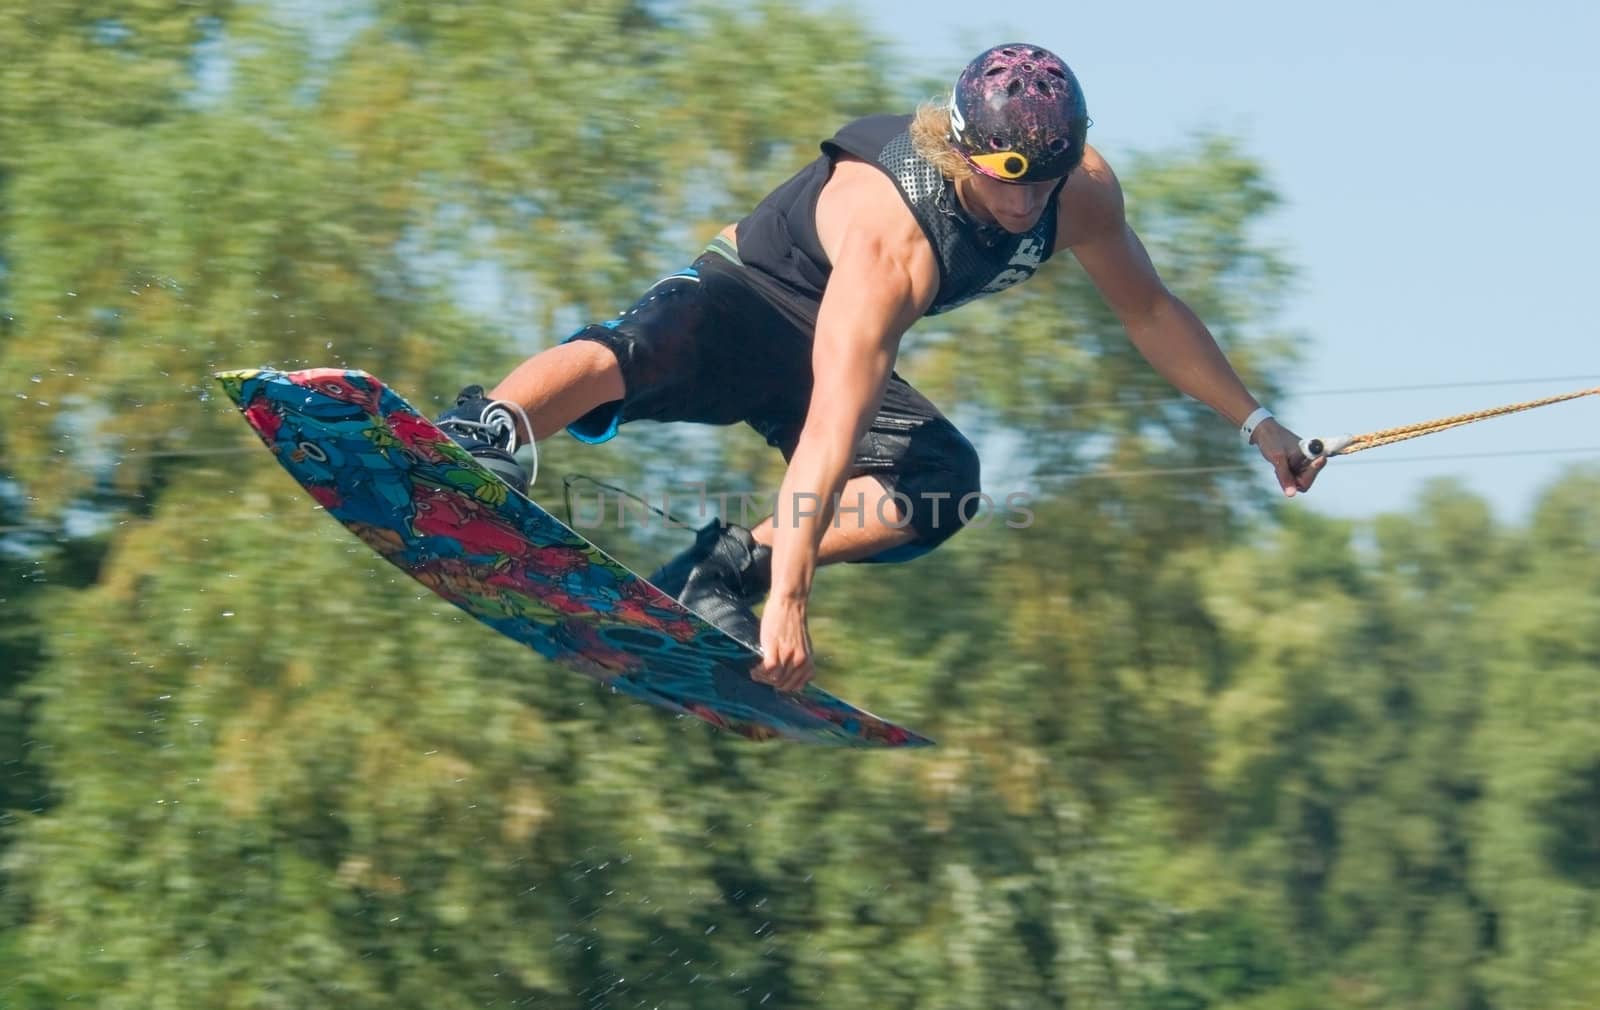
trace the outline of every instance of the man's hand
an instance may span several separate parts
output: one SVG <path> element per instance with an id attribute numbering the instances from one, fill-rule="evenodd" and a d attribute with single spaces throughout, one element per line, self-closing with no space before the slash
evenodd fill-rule
<path id="1" fill-rule="evenodd" d="M 1300 448 L 1298 436 L 1274 419 L 1268 419 L 1257 426 L 1252 440 L 1268 463 L 1274 468 L 1280 486 L 1287 497 L 1293 497 L 1298 493 L 1308 491 L 1327 461 L 1325 457 L 1309 460 Z"/>
<path id="2" fill-rule="evenodd" d="M 760 642 L 763 658 L 752 671 L 752 677 L 759 682 L 770 684 L 782 691 L 792 692 L 801 690 L 815 674 L 807 623 L 806 604 L 801 600 L 773 598 L 768 602 L 761 619 Z"/>

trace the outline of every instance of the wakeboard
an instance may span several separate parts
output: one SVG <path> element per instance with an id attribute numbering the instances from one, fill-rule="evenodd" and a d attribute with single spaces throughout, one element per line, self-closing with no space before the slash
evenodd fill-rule
<path id="1" fill-rule="evenodd" d="M 789 694 L 755 681 L 749 673 L 759 657 L 754 649 L 719 630 L 610 556 L 528 497 L 492 474 L 422 414 L 372 375 L 356 370 L 321 368 L 289 372 L 263 368 L 219 372 L 216 378 L 278 461 L 318 503 L 369 547 L 445 600 L 544 657 L 592 677 L 619 693 L 755 740 L 786 739 L 808 743 L 860 747 L 910 747 L 931 745 L 930 739 L 850 705 L 813 685 Z"/>

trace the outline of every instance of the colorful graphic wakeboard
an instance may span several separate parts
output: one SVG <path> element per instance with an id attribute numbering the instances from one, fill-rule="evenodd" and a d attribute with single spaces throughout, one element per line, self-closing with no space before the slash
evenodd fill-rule
<path id="1" fill-rule="evenodd" d="M 802 692 L 785 693 L 750 679 L 757 654 L 682 606 L 494 475 L 379 380 L 359 370 L 315 369 L 293 372 L 253 369 L 218 373 L 217 379 L 279 461 L 319 504 L 378 553 L 442 597 L 501 633 L 622 693 L 678 713 L 688 714 L 754 740 L 783 738 L 812 743 L 864 747 L 924 746 L 931 740 L 862 711 L 809 684 Z"/>

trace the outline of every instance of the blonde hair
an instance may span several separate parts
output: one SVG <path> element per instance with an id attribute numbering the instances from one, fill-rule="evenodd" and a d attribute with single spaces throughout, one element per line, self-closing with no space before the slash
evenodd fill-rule
<path id="1" fill-rule="evenodd" d="M 951 117 L 948 105 L 941 101 L 930 100 L 921 104 L 918 108 L 909 129 L 911 141 L 917 154 L 932 164 L 945 178 L 956 182 L 973 175 L 973 168 L 954 148 L 951 137 Z"/>

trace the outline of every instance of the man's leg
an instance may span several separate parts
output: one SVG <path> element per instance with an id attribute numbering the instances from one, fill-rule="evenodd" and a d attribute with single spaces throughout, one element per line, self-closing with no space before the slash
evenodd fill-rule
<path id="1" fill-rule="evenodd" d="M 560 343 L 525 360 L 486 396 L 475 386 L 463 391 L 455 410 L 445 413 L 466 423 L 449 432 L 460 441 L 471 441 L 473 432 L 460 430 L 476 426 L 491 403 L 514 404 L 504 415 L 526 412 L 513 420 L 516 442 L 539 441 L 565 428 L 582 441 L 601 442 L 613 436 L 620 424 L 629 419 L 682 420 L 729 423 L 743 412 L 744 403 L 728 399 L 750 384 L 726 372 L 709 380 L 696 372 L 706 331 L 724 329 L 705 296 L 698 269 L 708 257 L 702 256 L 695 266 L 656 281 L 626 312 L 607 322 L 585 326 Z M 470 447 L 478 455 L 508 454 L 516 448 L 489 437 Z"/>
<path id="2" fill-rule="evenodd" d="M 845 483 L 834 515 L 819 544 L 818 563 L 905 561 L 934 549 L 965 525 L 970 511 L 969 497 L 979 492 L 979 460 L 975 448 L 934 405 L 896 373 L 886 387 L 879 410 L 855 451 L 854 475 Z M 789 454 L 798 438 L 799 420 L 768 438 Z M 777 531 L 770 516 L 751 529 L 755 541 L 770 549 Z"/>
<path id="3" fill-rule="evenodd" d="M 905 561 L 935 548 L 964 525 L 963 502 L 978 489 L 979 465 L 974 447 L 934 407 L 896 375 L 879 415 L 857 451 L 855 466 L 863 472 L 845 482 L 838 506 L 819 544 L 818 563 Z M 770 581 L 771 545 L 777 532 L 770 517 L 749 529 L 719 521 L 702 530 L 694 545 L 652 575 L 650 580 L 740 640 L 753 645 L 759 641 L 760 622 L 752 610 L 766 595 Z"/>
<path id="4" fill-rule="evenodd" d="M 518 446 L 542 439 L 604 404 L 620 401 L 626 383 L 615 352 L 605 346 L 587 341 L 565 343 L 528 358 L 487 397 L 479 384 L 462 388 L 453 406 L 435 419 L 439 427 L 505 483 L 525 491 L 534 477 L 530 467 L 517 454 Z"/>
<path id="5" fill-rule="evenodd" d="M 759 642 L 759 620 L 751 609 L 765 598 L 770 582 L 771 545 L 776 531 L 770 516 L 749 529 L 718 519 L 699 530 L 694 544 L 649 576 L 649 581 L 737 639 L 753 646 Z M 861 560 L 915 540 L 917 536 L 901 506 L 877 477 L 864 475 L 847 480 L 840 497 L 841 504 L 819 545 L 819 564 Z"/>
<path id="6" fill-rule="evenodd" d="M 818 565 L 862 560 L 894 547 L 912 542 L 917 536 L 902 505 L 893 498 L 880 480 L 873 475 L 862 475 L 848 479 L 840 495 L 840 507 L 825 531 L 819 547 Z M 770 516 L 751 529 L 755 542 L 771 547 L 778 532 Z"/>
<path id="7" fill-rule="evenodd" d="M 490 393 L 490 399 L 513 402 L 522 407 L 534 431 L 528 432 L 518 423 L 520 440 L 540 441 L 557 432 L 600 405 L 623 399 L 624 380 L 616 355 L 607 347 L 591 340 L 578 340 L 548 348 L 523 362 Z"/>

